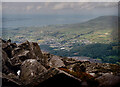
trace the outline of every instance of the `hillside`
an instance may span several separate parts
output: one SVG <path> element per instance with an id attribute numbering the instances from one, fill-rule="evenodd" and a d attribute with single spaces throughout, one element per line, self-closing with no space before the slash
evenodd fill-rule
<path id="1" fill-rule="evenodd" d="M 54 40 L 55 41 L 61 42 L 63 41 L 67 41 L 74 42 L 75 40 L 79 40 L 79 39 L 83 40 L 86 39 L 91 42 L 98 42 L 102 43 L 103 42 L 107 43 L 111 42 L 111 32 L 114 30 L 116 30 L 117 18 L 116 16 L 100 16 L 102 17 L 95 18 L 83 23 L 71 24 L 55 25 L 51 25 L 40 27 L 18 27 L 14 29 L 9 29 L 11 28 L 5 29 L 3 29 L 3 33 L 7 35 L 4 35 L 5 38 L 9 37 L 13 39 L 13 41 L 20 41 L 26 39 L 28 39 L 32 41 L 38 41 L 38 43 L 42 43 L 37 40 L 43 40 L 41 41 L 46 42 L 46 40 L 44 39 L 49 38 L 51 40 L 52 37 Z M 60 39 L 62 40 L 57 40 Z"/>
<path id="2" fill-rule="evenodd" d="M 106 29 L 112 29 L 117 27 L 116 24 L 117 24 L 117 20 L 118 20 L 117 16 L 102 16 L 95 18 L 85 22 L 81 23 L 71 24 L 69 26 L 69 24 L 65 26 L 62 27 L 65 28 L 65 27 L 71 29 L 69 28 L 74 28 L 76 31 L 78 27 L 79 29 L 80 30 L 86 28 L 87 28 L 94 30 L 92 29 L 97 30 L 101 29 L 99 30 Z"/>
<path id="3" fill-rule="evenodd" d="M 101 16 L 82 23 L 70 24 L 63 24 L 49 25 L 41 27 L 18 27 L 14 29 L 10 28 L 6 29 L 3 29 L 3 38 L 6 39 L 12 39 L 12 41 L 18 43 L 22 42 L 26 40 L 37 42 L 41 46 L 42 50 L 44 50 L 56 55 L 63 56 L 85 56 L 95 58 L 99 58 L 103 60 L 105 57 L 109 56 L 111 60 L 110 61 L 113 61 L 118 53 L 115 52 L 117 52 L 116 50 L 118 49 L 113 50 L 114 46 L 118 46 L 116 42 L 117 42 L 117 16 Z M 114 62 L 111 63 L 116 63 L 118 60 L 118 56 Z M 89 47 L 92 47 L 92 52 L 90 49 L 86 49 Z M 97 47 L 97 44 L 100 44 L 100 48 Z M 109 62 L 108 61 L 104 60 L 107 62 Z M 88 45 L 90 46 L 87 46 Z M 79 52 L 76 52 L 77 51 Z"/>

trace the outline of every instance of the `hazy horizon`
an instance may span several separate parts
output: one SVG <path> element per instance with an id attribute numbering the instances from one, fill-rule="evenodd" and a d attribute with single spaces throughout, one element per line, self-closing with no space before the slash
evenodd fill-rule
<path id="1" fill-rule="evenodd" d="M 61 24 L 66 24 L 79 23 L 84 22 L 91 19 L 101 16 L 112 15 L 116 16 L 118 15 L 117 2 L 76 2 L 78 3 L 74 2 L 3 2 L 2 7 L 3 28 L 6 27 L 17 27 L 34 26 L 42 26 L 46 25 Z"/>
<path id="2" fill-rule="evenodd" d="M 42 14 L 47 15 L 49 14 L 50 15 L 54 14 L 59 15 L 86 15 L 84 16 L 93 15 L 99 16 L 102 15 L 116 15 L 118 6 L 118 3 L 116 2 L 3 2 L 2 7 L 3 13 L 3 17 L 6 14 L 16 14 L 23 15 L 28 14 L 26 15 L 33 14 L 40 14 L 38 15 Z"/>

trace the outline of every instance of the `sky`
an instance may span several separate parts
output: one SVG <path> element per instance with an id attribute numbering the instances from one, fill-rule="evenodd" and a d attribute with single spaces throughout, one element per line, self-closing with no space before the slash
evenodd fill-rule
<path id="1" fill-rule="evenodd" d="M 99 15 L 97 16 L 102 15 L 117 15 L 118 10 L 118 6 L 117 2 L 3 2 L 2 5 L 2 10 L 3 14 L 22 14 L 20 15 L 29 14 L 43 14 L 50 15 L 54 14 L 63 15 L 73 15 L 71 14 L 78 15 Z"/>
<path id="2" fill-rule="evenodd" d="M 120 0 L 0 0 L 3 2 L 118 2 Z"/>

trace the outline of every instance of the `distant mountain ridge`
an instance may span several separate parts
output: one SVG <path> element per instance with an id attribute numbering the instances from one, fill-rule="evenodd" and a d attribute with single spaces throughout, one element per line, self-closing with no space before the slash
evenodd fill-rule
<path id="1" fill-rule="evenodd" d="M 116 16 L 102 16 L 95 18 L 88 21 L 82 23 L 68 24 L 63 24 L 63 27 L 60 28 L 67 28 L 67 27 L 71 29 L 71 28 L 75 28 L 74 29 L 79 27 L 80 29 L 85 28 L 89 28 L 89 29 L 93 28 L 98 30 L 99 29 L 104 29 L 108 28 L 106 29 L 111 28 L 109 29 L 114 28 L 116 28 L 117 27 L 118 17 Z"/>

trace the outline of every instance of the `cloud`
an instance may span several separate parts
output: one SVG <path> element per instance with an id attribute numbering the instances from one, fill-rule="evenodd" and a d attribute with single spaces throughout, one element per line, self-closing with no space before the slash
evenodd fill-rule
<path id="1" fill-rule="evenodd" d="M 53 4 L 52 6 L 51 8 L 54 10 L 59 10 L 66 9 L 70 9 L 81 10 L 79 9 L 84 10 L 90 10 L 100 8 L 106 8 L 117 7 L 118 6 L 116 1 L 116 3 L 114 2 L 115 3 L 109 2 L 93 2 L 95 3 L 91 2 L 57 2 L 59 3 L 54 3 L 54 5 L 53 3 L 49 3 L 49 5 L 45 5 L 48 6 L 49 9 L 50 4 L 52 4 Z M 47 7 L 46 7 L 46 8 L 47 8 Z"/>
<path id="2" fill-rule="evenodd" d="M 32 9 L 34 7 L 32 6 L 28 6 L 30 5 L 26 6 L 26 10 L 28 11 Z"/>
<path id="3" fill-rule="evenodd" d="M 119 0 L 3 0 L 3 2 L 119 2 Z"/>
<path id="4" fill-rule="evenodd" d="M 0 13 L 2 10 L 2 6 L 0 2 Z"/>
<path id="5" fill-rule="evenodd" d="M 48 7 L 50 3 L 51 2 L 46 2 L 44 5 L 46 6 L 44 7 Z"/>
<path id="6" fill-rule="evenodd" d="M 108 3 L 104 2 L 33 2 L 35 3 L 31 2 L 24 2 L 20 3 L 18 2 L 10 3 L 8 2 L 6 3 L 7 2 L 3 3 L 3 8 L 4 12 L 9 13 L 27 14 L 57 14 L 55 13 L 60 14 L 81 14 L 87 12 L 87 13 L 91 13 L 95 11 L 102 10 L 100 11 L 107 9 L 115 8 L 116 10 L 117 5 L 118 7 L 117 3 L 107 2 Z"/>
<path id="7" fill-rule="evenodd" d="M 78 3 L 78 5 L 80 8 L 81 9 L 91 10 L 94 9 L 100 9 L 103 8 L 101 9 L 110 8 L 116 8 L 118 6 L 117 3 L 118 2 L 93 2 L 95 3 L 91 2 L 80 2 L 82 3 Z"/>
<path id="8" fill-rule="evenodd" d="M 37 6 L 36 9 L 37 10 L 41 9 L 43 7 L 41 6 Z"/>
<path id="9" fill-rule="evenodd" d="M 59 10 L 65 8 L 65 3 L 58 3 L 60 4 L 55 4 L 53 8 L 55 10 Z"/>

